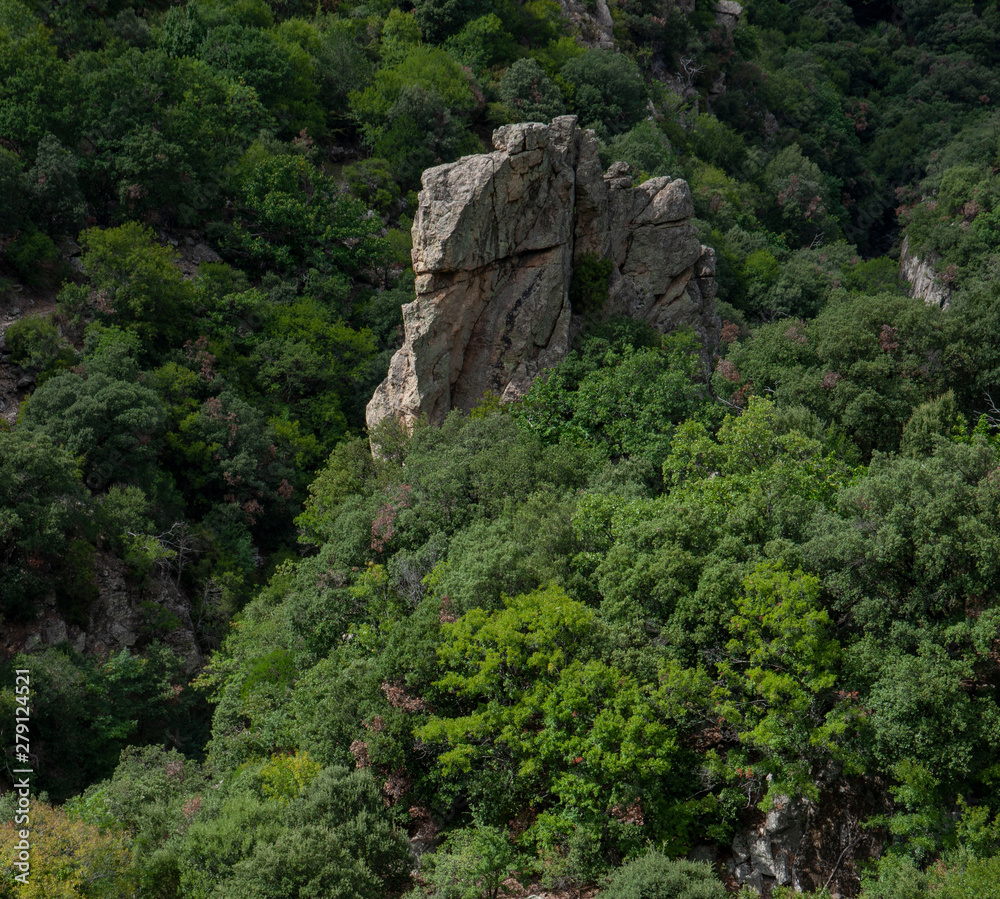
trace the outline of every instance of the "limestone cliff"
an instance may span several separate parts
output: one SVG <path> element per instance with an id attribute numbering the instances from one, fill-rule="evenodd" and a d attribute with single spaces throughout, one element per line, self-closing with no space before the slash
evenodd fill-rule
<path id="1" fill-rule="evenodd" d="M 714 254 L 699 243 L 691 220 L 693 209 L 687 182 L 662 177 L 633 188 L 627 165 L 617 163 L 604 175 L 598 159 L 595 135 L 578 127 L 574 116 L 563 116 L 548 125 L 531 123 L 503 126 L 493 134 L 495 151 L 426 170 L 413 227 L 413 260 L 417 299 L 403 307 L 405 339 L 366 410 L 369 428 L 390 415 L 409 425 L 423 416 L 437 423 L 453 408 L 470 409 L 489 391 L 509 400 L 522 395 L 541 371 L 561 361 L 569 351 L 573 318 L 568 295 L 575 261 L 590 253 L 612 261 L 610 294 L 604 314 L 626 314 L 649 322 L 662 332 L 689 323 L 710 347 L 716 340 L 719 323 L 714 311 Z"/>

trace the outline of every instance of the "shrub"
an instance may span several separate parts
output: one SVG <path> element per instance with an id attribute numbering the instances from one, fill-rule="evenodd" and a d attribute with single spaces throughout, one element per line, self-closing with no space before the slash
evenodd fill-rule
<path id="1" fill-rule="evenodd" d="M 389 209 L 400 197 L 400 189 L 391 166 L 385 159 L 374 157 L 346 166 L 343 170 L 343 174 L 353 194 L 369 206 L 384 215 Z"/>
<path id="2" fill-rule="evenodd" d="M 678 160 L 666 137 L 657 125 L 649 121 L 642 121 L 631 130 L 612 139 L 607 146 L 606 152 L 602 152 L 602 162 L 626 161 L 635 171 L 644 173 L 650 177 L 675 174 L 678 167 Z"/>
<path id="3" fill-rule="evenodd" d="M 22 897 L 26 899 L 70 899 L 81 896 L 105 897 L 131 895 L 133 887 L 129 862 L 130 856 L 125 835 L 116 829 L 104 829 L 80 820 L 56 806 L 34 799 L 31 804 L 32 841 L 30 877 L 23 888 L 18 888 L 13 881 L 14 868 L 8 868 L 3 879 L 2 895 Z M 11 820 L 0 827 L 0 849 L 5 859 L 15 859 L 20 838 L 18 826 Z"/>
<path id="4" fill-rule="evenodd" d="M 560 75 L 574 86 L 574 107 L 584 127 L 593 128 L 601 136 L 616 135 L 630 130 L 642 118 L 646 108 L 647 92 L 637 65 L 626 56 L 602 50 L 590 50 L 580 56 L 570 60 L 561 68 Z"/>
<path id="5" fill-rule="evenodd" d="M 590 315 L 599 313 L 608 298 L 609 281 L 613 266 L 612 262 L 592 254 L 583 254 L 574 266 L 569 292 L 569 298 L 573 312 L 577 314 Z"/>
<path id="6" fill-rule="evenodd" d="M 7 249 L 7 259 L 16 272 L 28 286 L 36 288 L 50 287 L 55 285 L 63 271 L 57 250 L 51 238 L 38 230 L 29 230 L 22 233 Z"/>
<path id="7" fill-rule="evenodd" d="M 605 889 L 600 895 L 602 899 L 725 899 L 726 890 L 707 864 L 682 860 L 671 860 L 657 850 L 650 850 L 644 855 L 629 862 L 612 874 Z"/>
<path id="8" fill-rule="evenodd" d="M 26 368 L 41 369 L 58 354 L 61 339 L 57 327 L 50 319 L 37 316 L 30 316 L 13 323 L 5 330 L 5 338 L 12 362 Z"/>
<path id="9" fill-rule="evenodd" d="M 488 6 L 481 0 L 418 0 L 414 5 L 414 14 L 424 36 L 429 41 L 436 43 L 456 33 L 468 22 L 488 12 Z"/>
<path id="10" fill-rule="evenodd" d="M 474 828 L 456 831 L 451 834 L 446 845 L 440 848 L 429 858 L 425 878 L 430 888 L 429 895 L 435 899 L 497 899 L 502 883 L 513 871 L 514 853 L 512 843 L 505 833 L 496 828 L 477 824 Z"/>
<path id="11" fill-rule="evenodd" d="M 565 111 L 563 99 L 558 87 L 546 74 L 536 59 L 526 58 L 517 61 L 507 69 L 499 85 L 499 92 L 501 99 L 516 121 L 538 121 L 547 122 Z"/>
<path id="12" fill-rule="evenodd" d="M 460 32 L 447 41 L 446 47 L 464 66 L 468 66 L 478 77 L 488 73 L 492 69 L 501 67 L 517 57 L 517 48 L 500 18 L 492 13 L 473 20 L 464 26 Z"/>

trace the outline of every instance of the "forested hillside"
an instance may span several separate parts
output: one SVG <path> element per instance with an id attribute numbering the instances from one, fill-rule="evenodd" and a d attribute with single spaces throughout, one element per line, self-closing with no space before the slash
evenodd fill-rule
<path id="1" fill-rule="evenodd" d="M 717 899 L 729 893 L 955 899 L 1000 897 L 1000 8 L 991 0 L 747 0 L 742 11 L 706 0 L 220 0 L 0 0 L 0 725 L 5 755 L 0 896 L 165 899 L 487 899 L 602 895 L 606 899 Z M 423 169 L 487 149 L 494 127 L 569 114 L 597 134 L 603 164 L 627 161 L 636 180 L 667 174 L 690 183 L 700 241 L 716 250 L 720 343 L 596 315 L 608 276 L 597 262 L 574 276 L 582 327 L 571 354 L 513 404 L 492 398 L 435 426 L 364 428 L 364 408 L 402 341 L 401 305 L 414 299 L 409 237 Z M 31 880 L 18 882 L 17 779 L 18 764 L 31 767 Z M 22 670 L 30 671 L 30 760 L 14 759 Z"/>

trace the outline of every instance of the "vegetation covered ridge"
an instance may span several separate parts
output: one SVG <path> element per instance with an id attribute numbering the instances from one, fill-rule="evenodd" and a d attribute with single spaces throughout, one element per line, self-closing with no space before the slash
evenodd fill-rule
<path id="1" fill-rule="evenodd" d="M 5 896 L 206 899 L 584 896 L 704 899 L 739 892 L 901 899 L 1000 896 L 998 641 L 1000 414 L 998 5 L 974 0 L 716 4 L 702 0 L 342 0 L 191 0 L 182 6 L 155 0 L 0 0 L 0 639 L 0 725 L 6 762 L 0 821 L 0 890 Z M 610 272 L 599 258 L 578 259 L 569 295 L 581 322 L 570 353 L 513 404 L 490 398 L 433 426 L 364 428 L 364 407 L 402 342 L 401 306 L 416 296 L 409 249 L 419 176 L 427 167 L 484 151 L 494 127 L 565 114 L 594 131 L 602 166 L 625 160 L 636 178 L 681 177 L 690 185 L 698 241 L 715 251 L 721 335 L 708 372 L 696 336 L 603 314 Z M 30 878 L 21 879 L 18 781 L 31 770 Z M 931 289 L 911 297 L 899 257 Z"/>

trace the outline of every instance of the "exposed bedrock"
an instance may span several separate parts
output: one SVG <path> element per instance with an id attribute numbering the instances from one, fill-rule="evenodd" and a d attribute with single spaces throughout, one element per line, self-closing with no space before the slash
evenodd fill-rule
<path id="1" fill-rule="evenodd" d="M 910 284 L 910 296 L 922 299 L 926 304 L 939 306 L 944 309 L 948 309 L 950 304 L 950 290 L 934 269 L 940 257 L 932 256 L 927 259 L 922 259 L 911 251 L 908 236 L 903 239 L 900 256 L 900 271 L 902 278 Z"/>
<path id="2" fill-rule="evenodd" d="M 471 409 L 488 391 L 508 400 L 522 395 L 540 372 L 566 358 L 574 329 L 569 290 L 575 264 L 590 254 L 613 262 L 604 315 L 623 314 L 647 321 L 664 333 L 684 324 L 692 326 L 709 348 L 714 345 L 719 327 L 715 309 L 714 253 L 699 243 L 692 221 L 693 207 L 687 182 L 660 177 L 633 188 L 627 165 L 617 163 L 603 173 L 593 132 L 580 130 L 573 116 L 563 116 L 548 124 L 528 123 L 504 126 L 493 134 L 493 153 L 472 156 L 425 171 L 412 233 L 417 299 L 403 307 L 405 344 L 392 358 L 388 375 L 366 408 L 369 428 L 390 415 L 410 426 L 421 416 L 438 423 L 452 408 Z"/>

